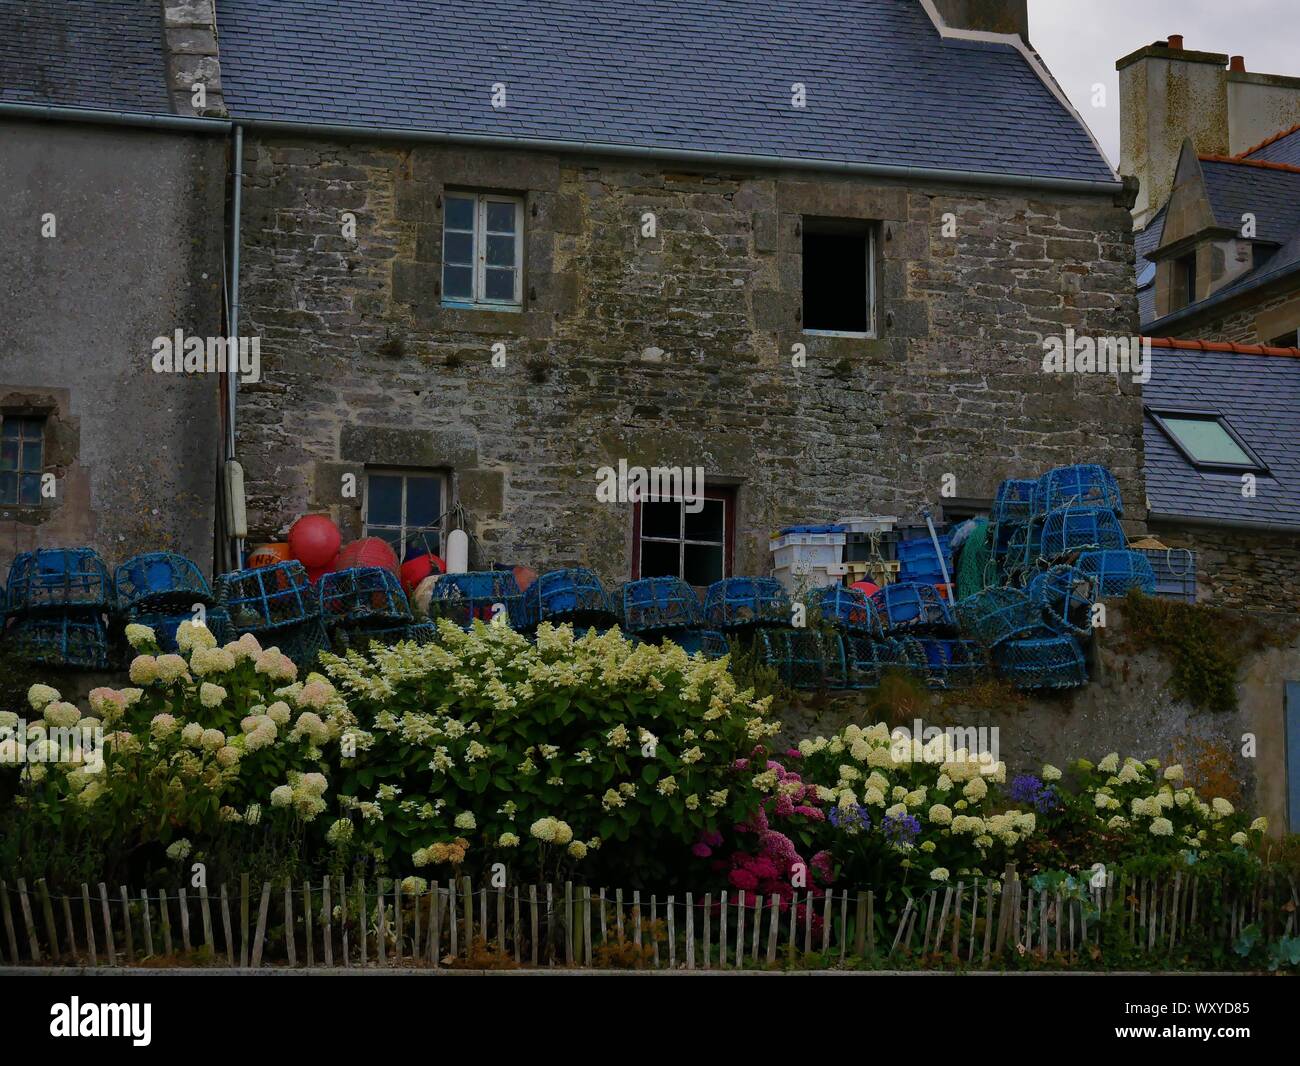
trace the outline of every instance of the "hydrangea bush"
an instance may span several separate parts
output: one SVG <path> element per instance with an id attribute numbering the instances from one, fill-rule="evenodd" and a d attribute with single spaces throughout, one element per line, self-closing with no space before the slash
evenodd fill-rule
<path id="1" fill-rule="evenodd" d="M 444 620 L 437 643 L 411 644 L 323 658 L 327 674 L 345 695 L 358 723 L 339 738 L 341 815 L 330 828 L 331 838 L 377 849 L 397 866 L 456 866 L 471 854 L 479 866 L 498 861 L 550 872 L 597 858 L 602 847 L 618 848 L 617 873 L 627 881 L 653 876 L 662 866 L 664 839 L 687 844 L 709 828 L 738 821 L 753 811 L 757 789 L 735 763 L 780 728 L 768 718 L 769 702 L 739 688 L 724 663 L 689 656 L 675 645 L 653 646 L 630 642 L 617 631 L 575 637 L 571 627 L 540 626 L 535 644 L 504 626 L 477 625 L 467 633 Z"/>

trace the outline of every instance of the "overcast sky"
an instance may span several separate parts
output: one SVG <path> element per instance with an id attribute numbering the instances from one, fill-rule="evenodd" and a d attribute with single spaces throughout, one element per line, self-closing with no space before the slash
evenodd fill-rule
<path id="1" fill-rule="evenodd" d="M 1029 0 L 1031 40 L 1115 165 L 1119 156 L 1119 123 L 1117 59 L 1142 46 L 1181 32 L 1186 49 L 1245 56 L 1247 71 L 1300 76 L 1300 0 Z M 1105 107 L 1093 107 L 1092 92 L 1094 83 L 1106 85 Z"/>

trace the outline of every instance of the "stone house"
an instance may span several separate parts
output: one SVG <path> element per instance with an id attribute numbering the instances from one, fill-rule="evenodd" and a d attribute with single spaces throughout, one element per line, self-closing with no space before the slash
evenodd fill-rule
<path id="1" fill-rule="evenodd" d="M 204 54 L 204 31 L 182 7 L 124 0 L 24 0 L 6 4 L 0 42 L 0 246 L 0 449 L 0 583 L 15 553 L 41 547 L 94 545 L 113 563 L 139 552 L 169 548 L 190 555 L 206 569 L 213 567 L 217 525 L 216 488 L 222 454 L 222 403 L 217 376 L 154 373 L 152 342 L 179 329 L 201 337 L 225 333 L 223 299 L 224 221 L 229 123 L 196 115 L 191 88 L 216 60 Z M 220 85 L 213 81 L 205 107 L 221 113 Z M 215 53 L 215 35 L 208 24 L 206 51 Z"/>
<path id="2" fill-rule="evenodd" d="M 411 4 L 378 12 L 334 4 L 327 18 L 302 6 L 219 0 L 222 91 L 243 132 L 242 329 L 262 338 L 263 381 L 240 390 L 237 449 L 246 471 L 251 537 L 277 540 L 303 511 L 328 509 L 350 534 L 433 540 L 462 520 L 475 538 L 476 565 L 586 563 L 608 580 L 671 572 L 700 585 L 727 574 L 767 572 L 769 532 L 784 524 L 874 511 L 916 521 L 927 503 L 946 516 L 987 504 L 999 480 L 1081 460 L 1113 467 L 1141 524 L 1141 389 L 1116 375 L 1043 373 L 1043 339 L 1066 331 L 1123 337 L 1136 331 L 1128 191 L 1025 40 L 1025 3 L 934 3 L 930 0 L 719 4 Z M 606 503 L 597 498 L 602 469 L 702 468 L 707 499 L 697 514 L 678 502 Z M 503 19 L 500 46 L 466 49 L 462 41 Z"/>

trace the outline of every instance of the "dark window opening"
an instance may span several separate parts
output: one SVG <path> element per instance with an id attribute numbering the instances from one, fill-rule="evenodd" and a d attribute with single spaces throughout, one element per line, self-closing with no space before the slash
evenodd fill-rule
<path id="1" fill-rule="evenodd" d="M 809 331 L 867 334 L 873 331 L 873 239 L 870 224 L 863 222 L 836 220 L 804 219 L 802 225 L 802 263 L 803 329 Z"/>
<path id="2" fill-rule="evenodd" d="M 44 462 L 44 440 L 46 419 L 42 416 L 4 416 L 0 426 L 0 505 L 21 506 L 39 506 L 41 501 L 41 484 Z"/>
<path id="3" fill-rule="evenodd" d="M 1176 261 L 1177 271 L 1180 280 L 1179 291 L 1182 302 L 1180 306 L 1189 306 L 1197 301 L 1197 278 L 1196 255 L 1192 254 L 1180 258 Z"/>
<path id="4" fill-rule="evenodd" d="M 689 512 L 681 501 L 649 501 L 636 503 L 634 513 L 634 552 L 632 573 L 633 579 L 663 576 L 680 577 L 692 586 L 703 587 L 730 576 L 734 546 L 734 491 L 727 489 L 705 489 L 702 510 Z"/>
<path id="5" fill-rule="evenodd" d="M 1300 330 L 1293 329 L 1272 339 L 1268 342 L 1269 346 L 1276 347 L 1285 347 L 1290 348 L 1300 346 Z"/>

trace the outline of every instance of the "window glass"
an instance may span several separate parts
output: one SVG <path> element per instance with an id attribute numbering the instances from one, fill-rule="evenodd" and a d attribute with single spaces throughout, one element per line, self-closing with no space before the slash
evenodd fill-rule
<path id="1" fill-rule="evenodd" d="M 803 329 L 812 331 L 866 333 L 871 329 L 870 231 L 864 222 L 805 219 L 803 223 L 802 250 Z"/>
<path id="2" fill-rule="evenodd" d="M 1164 423 L 1196 462 L 1252 467 L 1256 465 L 1217 419 L 1170 416 L 1164 416 Z"/>
<path id="3" fill-rule="evenodd" d="M 0 505 L 40 506 L 41 500 L 41 481 L 44 463 L 44 441 L 45 417 L 8 416 L 0 424 Z"/>
<path id="4" fill-rule="evenodd" d="M 393 526 L 400 526 L 402 513 L 402 476 L 370 475 L 367 482 L 367 520 L 371 523 Z"/>
<path id="5" fill-rule="evenodd" d="M 703 511 L 694 514 L 688 509 L 685 514 L 685 534 L 687 540 L 706 540 L 721 543 L 724 535 L 724 524 L 725 506 L 723 500 L 703 500 Z"/>
<path id="6" fill-rule="evenodd" d="M 445 228 L 472 231 L 474 222 L 475 200 L 469 197 L 447 196 L 445 202 Z"/>
<path id="7" fill-rule="evenodd" d="M 429 477 L 409 477 L 407 481 L 407 494 L 406 523 L 408 527 L 423 528 L 432 526 L 441 516 L 441 479 Z"/>
<path id="8" fill-rule="evenodd" d="M 676 540 L 680 535 L 680 505 L 674 502 L 652 502 L 643 504 L 641 508 L 641 532 L 643 537 L 667 537 Z"/>
<path id="9" fill-rule="evenodd" d="M 680 576 L 680 545 L 676 542 L 654 541 L 643 541 L 641 547 L 641 560 L 640 573 L 642 577 Z"/>
<path id="10" fill-rule="evenodd" d="M 684 548 L 684 557 L 683 578 L 689 584 L 697 586 L 707 585 L 724 578 L 723 545 L 710 546 L 686 544 Z"/>

